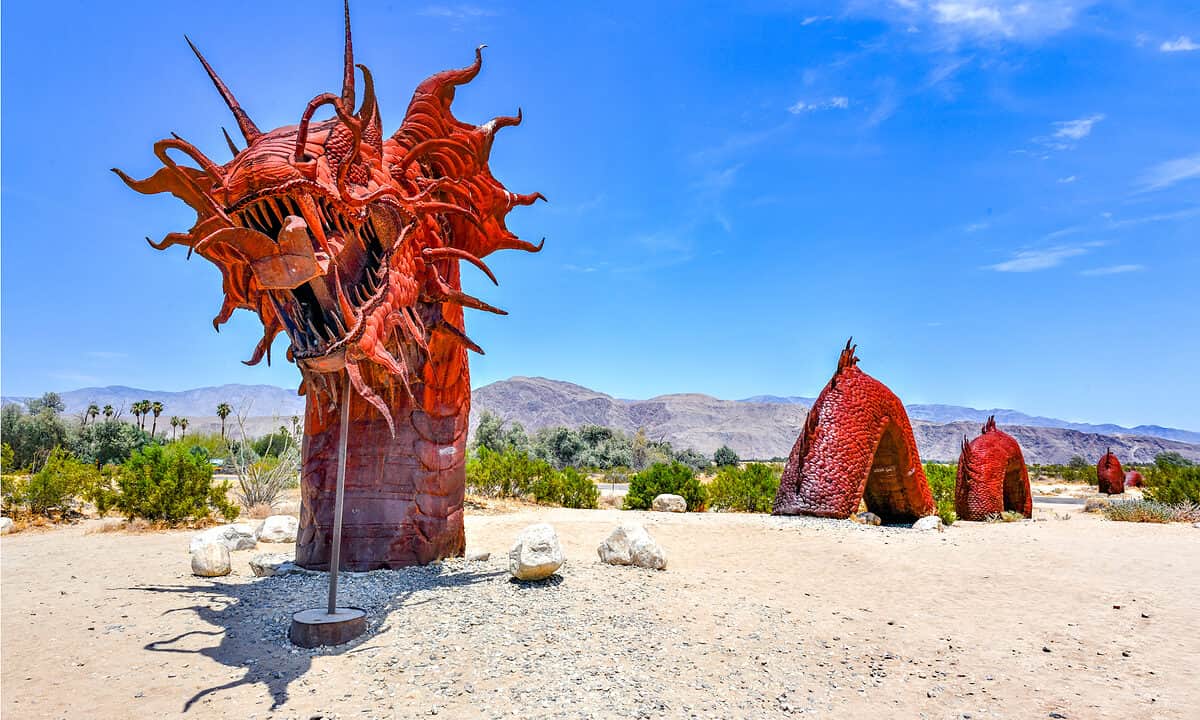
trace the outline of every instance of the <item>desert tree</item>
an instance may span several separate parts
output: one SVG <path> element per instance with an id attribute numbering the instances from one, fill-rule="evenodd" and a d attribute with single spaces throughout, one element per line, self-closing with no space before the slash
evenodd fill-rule
<path id="1" fill-rule="evenodd" d="M 281 492 L 298 481 L 300 464 L 299 419 L 293 416 L 291 426 L 281 425 L 278 433 L 271 433 L 263 453 L 257 453 L 248 439 L 248 435 L 244 424 L 249 410 L 244 408 L 235 415 L 235 422 L 242 441 L 232 443 L 229 460 L 238 478 L 238 487 L 234 494 L 242 506 L 248 508 L 258 505 L 274 506 Z"/>
<path id="2" fill-rule="evenodd" d="M 179 423 L 181 430 L 181 438 L 186 437 L 186 432 L 188 424 L 188 421 L 186 417 L 181 417 Z"/>
<path id="3" fill-rule="evenodd" d="M 219 403 L 216 409 L 216 413 L 221 422 L 221 436 L 224 441 L 226 435 L 226 418 L 231 414 L 232 410 L 229 404 L 225 403 Z"/>
<path id="4" fill-rule="evenodd" d="M 152 439 L 155 436 L 157 420 L 163 411 L 164 407 L 163 403 L 159 401 L 154 401 L 151 405 L 150 409 L 152 413 L 153 417 L 151 435 Z"/>
<path id="5" fill-rule="evenodd" d="M 172 428 L 172 441 L 174 441 L 176 436 L 176 430 L 179 426 L 181 421 L 180 417 L 176 416 L 171 416 L 169 423 Z"/>
<path id="6" fill-rule="evenodd" d="M 103 414 L 106 419 L 112 419 L 114 414 L 114 407 L 110 404 L 104 405 L 102 410 Z"/>

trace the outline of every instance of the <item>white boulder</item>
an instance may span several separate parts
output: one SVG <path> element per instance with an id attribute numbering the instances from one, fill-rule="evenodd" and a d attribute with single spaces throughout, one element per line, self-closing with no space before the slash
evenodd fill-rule
<path id="1" fill-rule="evenodd" d="M 520 580 L 539 580 L 544 579 L 555 573 L 565 560 L 556 532 L 549 524 L 542 523 L 529 526 L 523 530 L 517 538 L 509 553 L 509 570 L 512 576 Z"/>
<path id="2" fill-rule="evenodd" d="M 256 532 L 257 541 L 272 543 L 295 543 L 298 530 L 298 519 L 290 515 L 272 515 L 265 519 Z"/>
<path id="3" fill-rule="evenodd" d="M 0 534 L 6 534 L 10 533 L 13 529 L 13 519 L 6 517 L 0 517 Z"/>
<path id="4" fill-rule="evenodd" d="M 189 551 L 194 552 L 203 545 L 216 542 L 222 544 L 229 550 L 253 549 L 256 545 L 255 530 L 251 525 L 243 523 L 236 523 L 211 528 L 195 535 L 192 539 Z"/>
<path id="5" fill-rule="evenodd" d="M 635 523 L 622 523 L 598 546 L 598 552 L 601 562 L 613 565 L 631 565 L 644 568 L 662 570 L 666 568 L 666 557 L 664 551 L 652 538 L 642 525 Z"/>
<path id="6" fill-rule="evenodd" d="M 257 577 L 263 577 L 282 576 L 297 573 L 310 572 L 295 565 L 290 555 L 279 553 L 260 553 L 249 559 L 249 565 L 253 574 Z"/>
<path id="7" fill-rule="evenodd" d="M 228 575 L 231 571 L 229 548 L 221 542 L 208 542 L 195 547 L 191 553 L 191 567 L 194 575 L 205 577 L 214 577 Z"/>
<path id="8" fill-rule="evenodd" d="M 941 530 L 942 524 L 941 518 L 935 515 L 919 518 L 912 526 L 913 530 L 924 531 Z"/>
<path id="9" fill-rule="evenodd" d="M 470 551 L 465 553 L 465 560 L 469 562 L 487 562 L 490 558 L 490 551 Z"/>
<path id="10" fill-rule="evenodd" d="M 673 494 L 661 494 L 652 499 L 652 510 L 660 512 L 676 512 L 681 513 L 687 511 L 687 507 L 686 500 L 681 496 Z"/>

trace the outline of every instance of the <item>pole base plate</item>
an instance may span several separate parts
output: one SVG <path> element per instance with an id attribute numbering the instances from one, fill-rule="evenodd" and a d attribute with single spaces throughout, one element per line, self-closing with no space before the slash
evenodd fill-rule
<path id="1" fill-rule="evenodd" d="M 293 644 L 307 648 L 340 645 L 349 642 L 365 632 L 366 628 L 366 612 L 358 608 L 338 607 L 333 614 L 329 614 L 326 608 L 315 608 L 300 611 L 294 614 L 289 633 L 289 638 Z"/>

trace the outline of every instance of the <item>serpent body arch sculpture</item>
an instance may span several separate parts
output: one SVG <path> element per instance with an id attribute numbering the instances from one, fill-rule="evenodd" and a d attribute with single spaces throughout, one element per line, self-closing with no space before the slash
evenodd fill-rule
<path id="1" fill-rule="evenodd" d="M 935 507 L 905 408 L 897 396 L 881 383 L 861 370 L 854 354 L 856 347 L 848 341 L 840 356 L 835 373 L 808 412 L 804 426 L 788 458 L 774 503 L 773 514 L 846 518 L 857 511 L 861 500 L 886 523 L 909 522 L 935 513 Z"/>
<path id="2" fill-rule="evenodd" d="M 316 95 L 303 110 L 296 125 L 261 132 L 189 39 L 189 44 L 233 114 L 247 147 L 239 149 L 226 132 L 232 160 L 221 166 L 178 135 L 155 143 L 154 151 L 164 167 L 142 181 L 113 169 L 132 189 L 145 194 L 169 192 L 196 210 L 197 222 L 186 232 L 173 232 L 152 246 L 160 250 L 178 244 L 214 263 L 222 271 L 224 302 L 213 323 L 217 330 L 237 308 L 257 313 L 265 330 L 247 365 L 270 359 L 272 340 L 283 331 L 291 341 L 286 357 L 302 371 L 300 393 L 306 397 L 301 519 L 296 552 L 298 565 L 323 570 L 329 562 L 341 404 L 350 403 L 342 566 L 355 571 L 419 564 L 462 553 L 465 453 L 470 397 L 467 351 L 483 352 L 464 332 L 464 308 L 506 314 L 461 290 L 459 260 L 468 261 L 496 282 L 482 258 L 502 248 L 536 252 L 542 248 L 518 238 L 504 225 L 507 212 L 545 197 L 510 193 L 490 172 L 488 159 L 496 131 L 521 123 L 521 112 L 476 126 L 457 120 L 450 111 L 456 88 L 472 80 L 481 68 L 481 45 L 470 67 L 437 73 L 417 86 L 401 126 L 390 137 L 384 134 L 371 72 L 361 64 L 362 100 L 356 111 L 356 81 L 348 3 L 345 9 L 345 51 L 341 92 Z M 327 104 L 335 116 L 322 122 L 313 119 L 314 113 Z M 172 151 L 188 156 L 198 167 L 177 164 Z"/>
<path id="3" fill-rule="evenodd" d="M 980 436 L 969 442 L 964 438 L 956 476 L 955 509 L 959 519 L 981 521 L 1005 511 L 1019 512 L 1026 517 L 1032 517 L 1032 497 L 1027 469 L 1020 446 L 1012 436 L 998 429 L 993 416 L 984 423 Z"/>
<path id="4" fill-rule="evenodd" d="M 1112 453 L 1110 449 L 1106 449 L 1106 454 L 1099 459 L 1097 466 L 1097 477 L 1099 488 L 1099 492 L 1110 495 L 1123 493 L 1125 485 L 1125 475 L 1120 462 L 1116 455 Z"/>
<path id="5" fill-rule="evenodd" d="M 1125 473 L 1124 486 L 1126 488 L 1141 488 L 1145 487 L 1145 482 L 1141 473 L 1135 470 L 1130 470 Z"/>

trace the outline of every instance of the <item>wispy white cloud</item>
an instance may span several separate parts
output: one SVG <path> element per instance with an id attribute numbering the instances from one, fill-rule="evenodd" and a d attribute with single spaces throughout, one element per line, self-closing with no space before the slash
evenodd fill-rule
<path id="1" fill-rule="evenodd" d="M 971 223 L 964 227 L 965 232 L 970 233 L 978 232 L 986 229 L 990 227 L 990 222 L 985 220 Z"/>
<path id="2" fill-rule="evenodd" d="M 1057 181 L 1060 184 L 1068 184 L 1076 182 L 1077 178 L 1074 174 L 1066 177 L 1058 178 Z"/>
<path id="3" fill-rule="evenodd" d="M 1200 44 L 1194 43 L 1188 35 L 1180 35 L 1177 39 L 1163 42 L 1158 49 L 1163 52 L 1187 52 L 1200 50 Z"/>
<path id="4" fill-rule="evenodd" d="M 1079 140 L 1089 135 L 1094 125 L 1104 119 L 1105 115 L 1101 113 L 1097 113 L 1086 117 L 1074 120 L 1057 122 L 1053 124 L 1057 128 L 1054 134 L 1055 138 L 1063 138 L 1073 140 Z"/>
<path id="5" fill-rule="evenodd" d="M 803 19 L 800 24 L 803 26 L 808 26 L 817 23 L 830 20 L 833 18 L 830 16 L 808 16 Z"/>
<path id="6" fill-rule="evenodd" d="M 897 0 L 893 2 L 880 2 L 868 0 L 854 0 L 847 9 L 850 14 L 865 15 L 890 21 L 905 32 L 915 34 L 927 30 L 944 36 L 953 43 L 973 40 L 982 41 L 1008 40 L 1031 41 L 1064 31 L 1074 25 L 1081 10 L 1092 4 L 1094 0 L 976 0 Z"/>
<path id="7" fill-rule="evenodd" d="M 1053 130 L 1052 134 L 1034 137 L 1031 142 L 1048 150 L 1066 151 L 1075 148 L 1078 142 L 1090 135 L 1094 127 L 1107 116 L 1103 113 L 1096 113 L 1073 120 L 1060 121 L 1052 123 Z M 1048 157 L 1043 154 L 1029 153 L 1043 159 Z"/>
<path id="8" fill-rule="evenodd" d="M 810 102 L 799 100 L 789 107 L 788 111 L 793 114 L 798 115 L 816 111 L 838 109 L 849 109 L 849 99 L 844 96 L 834 96 L 824 100 Z"/>
<path id="9" fill-rule="evenodd" d="M 440 17 L 458 20 L 476 19 L 478 18 L 495 16 L 499 13 L 490 9 L 468 4 L 457 4 L 453 5 L 432 5 L 424 7 L 419 11 L 420 15 L 432 17 Z"/>
<path id="10" fill-rule="evenodd" d="M 1067 259 L 1085 254 L 1089 251 L 1086 246 L 1078 245 L 1074 246 L 1061 246 L 1038 249 L 1023 250 L 1016 253 L 1008 260 L 986 267 L 997 272 L 1031 272 L 1049 269 L 1060 265 Z"/>
<path id="11" fill-rule="evenodd" d="M 1145 266 L 1138 264 L 1125 264 L 1087 269 L 1080 272 L 1081 275 L 1088 276 L 1098 276 L 1138 272 L 1145 270 Z"/>
<path id="12" fill-rule="evenodd" d="M 1179 182 L 1200 177 L 1200 152 L 1193 155 L 1177 158 L 1159 163 L 1146 170 L 1139 178 L 1138 183 L 1143 191 L 1151 191 L 1164 189 Z"/>

